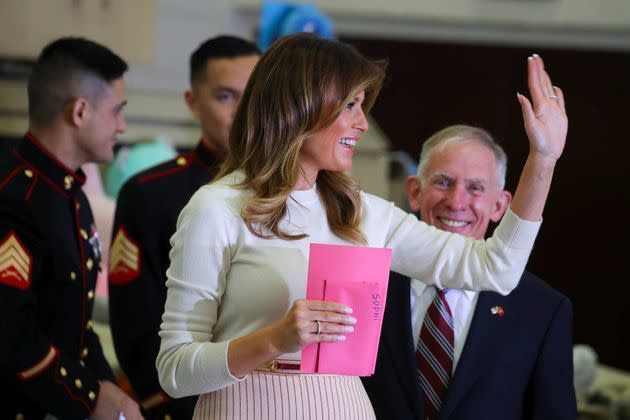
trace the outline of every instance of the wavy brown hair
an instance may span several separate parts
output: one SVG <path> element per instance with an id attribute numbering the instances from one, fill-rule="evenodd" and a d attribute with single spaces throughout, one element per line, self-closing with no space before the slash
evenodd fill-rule
<path id="1" fill-rule="evenodd" d="M 286 202 L 300 177 L 299 154 L 303 142 L 315 133 L 331 125 L 345 106 L 361 91 L 366 91 L 362 107 L 366 114 L 372 106 L 384 81 L 386 62 L 366 60 L 355 48 L 341 42 L 320 39 L 310 34 L 303 33 L 282 38 L 273 43 L 258 62 L 248 82 L 234 120 L 230 135 L 230 151 L 219 178 L 237 170 L 243 170 L 245 177 L 238 187 L 251 189 L 254 193 L 241 210 L 241 216 L 252 234 L 261 237 L 276 237 L 292 240 L 303 238 L 306 234 L 290 234 L 281 230 L 279 224 L 287 212 Z M 360 191 L 358 183 L 342 172 L 320 170 L 317 177 L 318 192 L 326 209 L 329 226 L 336 235 L 353 243 L 366 244 L 366 239 L 360 229 L 361 211 Z"/>

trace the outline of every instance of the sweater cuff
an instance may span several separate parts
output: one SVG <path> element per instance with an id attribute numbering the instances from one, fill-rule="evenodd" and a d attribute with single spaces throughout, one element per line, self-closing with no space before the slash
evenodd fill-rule
<path id="1" fill-rule="evenodd" d="M 495 231 L 494 235 L 503 242 L 510 248 L 524 250 L 531 250 L 543 220 L 535 222 L 520 219 L 509 207 Z"/>
<path id="2" fill-rule="evenodd" d="M 229 368 L 228 357 L 229 347 L 231 343 L 234 340 L 229 340 L 231 341 L 226 342 L 225 353 L 225 370 L 228 376 L 233 380 L 239 382 L 244 380 L 249 376 L 247 375 L 246 375 L 240 378 L 232 374 L 232 373 Z"/>

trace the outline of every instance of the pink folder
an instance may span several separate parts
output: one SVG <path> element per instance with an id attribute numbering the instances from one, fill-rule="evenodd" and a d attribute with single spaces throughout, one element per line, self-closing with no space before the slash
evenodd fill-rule
<path id="1" fill-rule="evenodd" d="M 357 319 L 354 332 L 346 334 L 346 340 L 342 342 L 312 344 L 302 349 L 301 371 L 307 373 L 337 374 L 359 376 L 371 376 L 374 371 L 386 299 L 391 257 L 391 249 L 321 244 L 311 244 L 310 248 L 307 291 L 306 299 L 334 301 L 343 303 L 353 309 L 352 316 Z"/>

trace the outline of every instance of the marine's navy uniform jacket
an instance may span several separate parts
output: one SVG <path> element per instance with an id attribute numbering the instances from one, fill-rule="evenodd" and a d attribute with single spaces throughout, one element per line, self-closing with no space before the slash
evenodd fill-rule
<path id="1" fill-rule="evenodd" d="M 98 398 L 100 380 L 114 381 L 114 375 L 103 354 L 99 339 L 91 327 L 95 285 L 100 264 L 100 247 L 90 207 L 81 187 L 85 181 L 84 173 L 67 168 L 43 147 L 31 134 L 27 133 L 13 150 L 0 156 L 0 385 L 3 389 L 0 407 L 0 419 L 42 419 L 49 413 L 61 419 L 84 419 L 90 416 Z"/>
<path id="2" fill-rule="evenodd" d="M 170 237 L 175 233 L 177 217 L 192 195 L 199 187 L 208 183 L 217 173 L 218 161 L 201 141 L 194 150 L 135 175 L 122 187 L 117 202 L 109 264 L 109 299 L 110 321 L 117 357 L 141 403 L 144 415 L 148 418 L 191 419 L 197 397 L 170 399 L 160 387 L 155 364 L 160 345 L 159 328 L 166 298 L 166 271 L 169 265 Z"/>

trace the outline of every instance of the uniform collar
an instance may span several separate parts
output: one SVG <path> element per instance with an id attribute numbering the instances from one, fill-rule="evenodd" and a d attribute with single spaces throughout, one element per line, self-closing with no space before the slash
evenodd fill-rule
<path id="1" fill-rule="evenodd" d="M 81 169 L 74 171 L 68 168 L 46 149 L 40 143 L 31 132 L 27 132 L 24 138 L 15 148 L 14 151 L 25 163 L 43 177 L 49 180 L 54 187 L 64 193 L 73 196 L 79 191 L 86 181 L 85 175 Z"/>
<path id="2" fill-rule="evenodd" d="M 222 162 L 205 144 L 201 139 L 198 144 L 192 153 L 193 158 L 203 165 L 207 167 L 208 170 L 214 171 L 219 167 Z"/>

